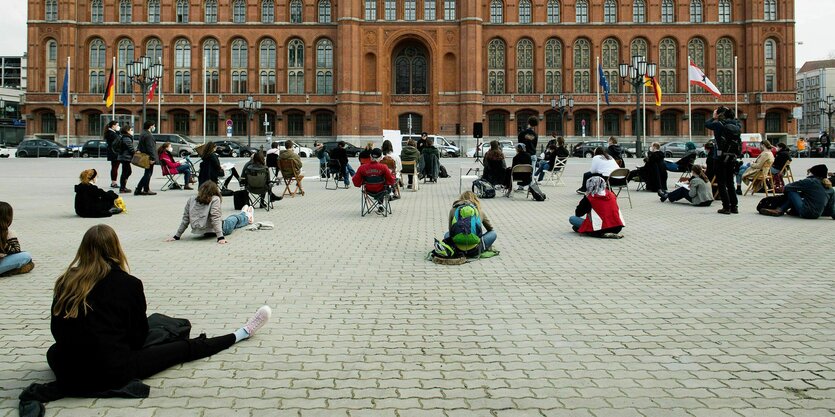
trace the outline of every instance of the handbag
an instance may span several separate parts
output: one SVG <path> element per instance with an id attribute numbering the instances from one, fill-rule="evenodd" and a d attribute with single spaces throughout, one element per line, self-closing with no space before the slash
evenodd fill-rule
<path id="1" fill-rule="evenodd" d="M 133 156 L 131 162 L 134 165 L 144 169 L 149 169 L 151 166 L 150 160 L 150 156 L 140 151 L 136 151 Z"/>
<path id="2" fill-rule="evenodd" d="M 154 313 L 147 318 L 149 329 L 143 348 L 146 348 L 150 346 L 168 343 L 178 341 L 188 340 L 191 329 L 191 324 L 188 319 L 175 318 L 159 313 Z"/>

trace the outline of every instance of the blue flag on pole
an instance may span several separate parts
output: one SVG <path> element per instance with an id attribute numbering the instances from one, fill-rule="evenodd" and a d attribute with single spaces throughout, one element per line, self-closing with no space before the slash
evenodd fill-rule
<path id="1" fill-rule="evenodd" d="M 609 100 L 610 86 L 606 77 L 603 71 L 601 64 L 598 64 L 599 84 L 604 92 L 607 105 L 610 105 Z"/>
<path id="2" fill-rule="evenodd" d="M 65 75 L 63 81 L 63 85 L 59 100 L 65 108 L 69 106 L 69 91 L 68 84 L 69 68 L 66 68 Z"/>

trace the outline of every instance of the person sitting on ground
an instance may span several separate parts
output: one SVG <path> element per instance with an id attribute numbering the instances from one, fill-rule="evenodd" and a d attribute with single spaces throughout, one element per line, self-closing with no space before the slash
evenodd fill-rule
<path id="1" fill-rule="evenodd" d="M 389 168 L 380 162 L 382 158 L 382 151 L 378 148 L 374 148 L 370 153 L 371 162 L 361 165 L 352 179 L 354 185 L 359 188 L 365 185 L 366 192 L 371 195 L 377 195 L 389 187 L 393 186 L 395 182 L 395 177 Z M 365 183 L 369 177 L 383 177 L 383 183 Z M 381 204 L 377 208 L 379 213 L 382 213 L 385 209 Z"/>
<path id="2" fill-rule="evenodd" d="M 538 165 L 537 170 L 535 173 L 538 181 L 542 181 L 544 177 L 545 172 L 551 170 L 555 163 L 557 156 L 557 148 L 556 143 L 549 143 L 546 147 L 542 160 L 538 161 Z"/>
<path id="3" fill-rule="evenodd" d="M 607 179 L 614 170 L 619 168 L 618 163 L 610 156 L 607 153 L 602 146 L 598 146 L 594 152 L 594 156 L 592 159 L 590 170 L 583 175 L 582 185 L 577 191 L 578 194 L 583 194 L 586 192 L 585 185 L 590 177 L 595 176 L 599 176 Z"/>
<path id="4" fill-rule="evenodd" d="M 504 185 L 507 190 L 505 196 L 509 197 L 513 189 L 512 186 L 513 181 L 517 181 L 518 190 L 522 190 L 532 182 L 532 173 L 518 173 L 512 176 L 513 168 L 519 165 L 531 165 L 531 159 L 530 155 L 526 150 L 527 148 L 525 144 L 521 143 L 517 143 L 516 148 L 516 154 L 513 158 L 511 167 L 505 169 L 505 181 Z"/>
<path id="5" fill-rule="evenodd" d="M 345 149 L 346 143 L 343 141 L 339 141 L 336 147 L 330 151 L 330 159 L 339 161 L 341 169 L 341 173 L 342 179 L 346 188 L 348 187 L 349 183 L 350 177 L 354 175 L 355 173 L 354 169 L 350 165 L 346 150 Z"/>
<path id="6" fill-rule="evenodd" d="M 374 147 L 373 142 L 367 142 L 367 143 L 363 150 L 359 152 L 358 158 L 360 165 L 363 165 L 370 162 L 371 158 L 370 154 Z"/>
<path id="7" fill-rule="evenodd" d="M 118 194 L 110 190 L 106 191 L 96 186 L 97 176 L 97 171 L 94 169 L 88 169 L 81 172 L 79 177 L 80 183 L 75 186 L 75 200 L 74 205 L 76 214 L 80 217 L 87 218 L 100 218 L 107 217 L 123 212 L 120 208 L 115 207 L 115 201 L 119 198 Z"/>
<path id="8" fill-rule="evenodd" d="M 13 219 L 13 208 L 9 203 L 0 201 L 0 275 L 2 277 L 20 274 L 24 274 L 30 272 L 34 267 L 31 255 L 27 252 L 21 251 L 21 247 L 18 239 L 14 231 L 10 229 Z"/>
<path id="9" fill-rule="evenodd" d="M 569 222 L 575 232 L 596 237 L 619 239 L 623 237 L 620 233 L 625 224 L 614 193 L 607 188 L 605 179 L 599 176 L 591 176 L 586 183 L 586 193 L 575 209 L 575 215 L 569 218 Z"/>
<path id="10" fill-rule="evenodd" d="M 770 171 L 772 175 L 776 175 L 780 173 L 788 162 L 792 160 L 789 149 L 785 143 L 780 142 L 776 145 L 777 151 Z"/>
<path id="11" fill-rule="evenodd" d="M 158 153 L 161 168 L 164 175 L 166 170 L 170 173 L 179 173 L 184 175 L 185 183 L 183 189 L 188 190 L 194 189 L 189 185 L 195 182 L 192 177 L 192 172 L 190 167 L 188 164 L 176 162 L 172 153 L 173 148 L 170 142 L 166 142 L 157 149 L 157 155 Z"/>
<path id="12" fill-rule="evenodd" d="M 664 162 L 664 154 L 660 150 L 660 143 L 653 142 L 647 156 L 644 159 L 645 165 L 635 170 L 631 171 L 627 179 L 630 181 L 638 176 L 645 183 L 647 191 L 658 192 L 659 190 L 666 191 L 667 173 L 666 166 Z"/>
<path id="13" fill-rule="evenodd" d="M 142 281 L 128 272 L 128 261 L 115 231 L 109 226 L 101 224 L 91 227 L 84 235 L 76 255 L 66 270 L 55 282 L 51 312 L 51 329 L 55 342 L 47 351 L 47 360 L 56 377 L 58 386 L 65 394 L 83 396 L 122 388 L 132 380 L 147 378 L 175 365 L 208 357 L 252 336 L 268 322 L 272 310 L 264 305 L 238 330 L 223 336 L 208 338 L 203 335 L 194 339 L 173 341 L 146 347 L 146 340 L 149 335 L 149 324 L 146 315 L 147 305 Z"/>
<path id="14" fill-rule="evenodd" d="M 427 178 L 431 181 L 435 181 L 438 179 L 440 170 L 440 152 L 434 145 L 434 138 L 431 137 L 426 139 L 424 148 L 421 151 L 420 162 L 421 170 L 420 170 L 422 177 L 420 175 L 419 178 Z"/>
<path id="15" fill-rule="evenodd" d="M 713 193 L 711 185 L 701 165 L 693 165 L 691 168 L 692 178 L 683 180 L 687 185 L 682 186 L 669 193 L 662 191 L 658 192 L 661 202 L 668 200 L 672 203 L 682 199 L 685 199 L 695 206 L 706 207 L 710 206 L 713 201 Z"/>
<path id="16" fill-rule="evenodd" d="M 247 177 L 250 175 L 256 175 L 262 171 L 266 172 L 267 185 L 268 185 L 270 197 L 270 201 L 279 201 L 284 197 L 276 195 L 272 191 L 272 184 L 270 176 L 270 172 L 266 165 L 266 163 L 262 151 L 256 151 L 250 160 L 243 166 L 241 177 L 241 186 L 247 186 Z M 263 195 L 261 195 L 262 199 Z"/>
<path id="17" fill-rule="evenodd" d="M 212 181 L 207 181 L 199 187 L 197 195 L 190 197 L 185 206 L 181 223 L 176 233 L 165 241 L 179 240 L 186 229 L 190 226 L 193 234 L 206 236 L 213 235 L 217 238 L 217 244 L 227 244 L 225 237 L 229 235 L 235 230 L 253 223 L 254 219 L 254 209 L 247 205 L 238 213 L 229 216 L 222 220 L 222 212 L 221 207 L 222 197 L 217 184 Z"/>
<path id="18" fill-rule="evenodd" d="M 502 150 L 500 144 L 496 139 L 489 142 L 489 150 L 485 152 L 483 157 L 484 161 L 484 171 L 481 178 L 495 186 L 500 185 L 505 186 L 506 160 Z"/>
<path id="19" fill-rule="evenodd" d="M 685 155 L 676 162 L 671 162 L 664 159 L 664 163 L 667 171 L 674 172 L 682 172 L 680 173 L 688 172 L 698 156 L 695 143 L 688 141 L 685 145 Z"/>
<path id="20" fill-rule="evenodd" d="M 786 201 L 782 206 L 776 209 L 763 208 L 759 210 L 760 214 L 771 216 L 781 216 L 787 213 L 806 219 L 816 219 L 822 216 L 828 216 L 835 220 L 835 191 L 832 187 L 832 182 L 827 178 L 828 172 L 827 166 L 822 164 L 811 167 L 808 171 L 810 177 L 785 185 L 784 190 Z"/>
<path id="21" fill-rule="evenodd" d="M 623 160 L 624 151 L 621 145 L 619 145 L 616 137 L 611 136 L 608 141 L 609 145 L 607 151 L 608 155 L 614 159 L 618 166 L 622 168 L 626 166 Z"/>
<path id="22" fill-rule="evenodd" d="M 449 229 L 444 236 L 444 241 L 457 250 L 469 257 L 475 257 L 488 250 L 492 250 L 492 246 L 497 238 L 497 234 L 483 209 L 477 196 L 471 191 L 464 191 L 453 204 L 448 216 Z"/>
<path id="23" fill-rule="evenodd" d="M 219 178 L 223 176 L 223 169 L 216 152 L 216 144 L 213 142 L 208 142 L 203 145 L 202 151 L 200 154 L 201 160 L 198 178 L 198 186 L 202 186 L 207 181 L 211 181 L 218 185 L 219 181 Z"/>
<path id="24" fill-rule="evenodd" d="M 775 161 L 775 157 L 771 150 L 773 147 L 768 140 L 763 140 L 760 144 L 761 153 L 755 160 L 753 163 L 747 163 L 742 165 L 739 169 L 736 178 L 737 183 L 736 192 L 738 195 L 742 195 L 742 191 L 741 187 L 742 183 L 748 184 L 755 178 L 762 173 L 766 166 L 771 167 Z"/>
<path id="25" fill-rule="evenodd" d="M 418 162 L 420 158 L 420 153 L 416 147 L 416 143 L 414 139 L 409 139 L 406 144 L 401 150 L 400 158 L 401 162 L 401 173 L 402 171 L 402 166 L 404 162 L 415 162 L 414 170 L 417 171 Z M 408 188 L 412 188 L 414 179 L 414 176 L 418 173 L 416 172 L 412 173 L 407 171 Z"/>
<path id="26" fill-rule="evenodd" d="M 299 186 L 301 186 L 304 175 L 300 174 L 303 164 L 299 155 L 294 152 L 293 147 L 294 143 L 290 140 L 285 140 L 285 149 L 280 152 L 279 157 L 279 161 L 286 160 L 292 161 L 293 168 L 293 172 L 288 171 L 286 172 L 282 170 L 282 174 L 286 179 L 294 175 Z"/>

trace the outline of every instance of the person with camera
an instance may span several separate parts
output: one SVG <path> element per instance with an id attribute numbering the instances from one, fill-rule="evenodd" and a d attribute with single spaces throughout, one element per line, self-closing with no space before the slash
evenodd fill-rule
<path id="1" fill-rule="evenodd" d="M 717 150 L 712 154 L 715 159 L 716 173 L 716 179 L 719 195 L 722 201 L 722 208 L 716 211 L 721 214 L 738 214 L 738 199 L 735 190 L 735 183 L 736 161 L 741 152 L 741 128 L 739 122 L 735 117 L 734 111 L 723 106 L 713 111 L 712 119 L 706 120 L 705 127 L 713 132 Z"/>

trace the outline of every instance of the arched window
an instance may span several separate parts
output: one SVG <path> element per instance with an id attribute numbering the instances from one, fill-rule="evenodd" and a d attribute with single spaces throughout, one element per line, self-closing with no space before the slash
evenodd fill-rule
<path id="1" fill-rule="evenodd" d="M 58 4 L 57 0 L 45 0 L 45 21 L 54 21 L 58 20 Z"/>
<path id="2" fill-rule="evenodd" d="M 320 112 L 315 114 L 315 124 L 316 122 L 315 135 L 318 137 L 325 137 L 334 136 L 333 131 L 333 113 L 329 112 Z"/>
<path id="3" fill-rule="evenodd" d="M 46 47 L 47 53 L 47 62 L 52 63 L 57 62 L 57 42 L 53 40 L 49 40 L 47 43 L 47 49 Z"/>
<path id="4" fill-rule="evenodd" d="M 703 5 L 701 0 L 690 0 L 690 23 L 703 23 Z"/>
<path id="5" fill-rule="evenodd" d="M 692 38 L 688 44 L 688 53 L 692 61 L 700 68 L 706 68 L 705 57 L 705 45 L 703 40 L 699 38 Z M 706 90 L 696 85 L 690 85 L 691 92 L 696 93 L 702 93 Z"/>
<path id="6" fill-rule="evenodd" d="M 493 39 L 488 45 L 488 94 L 504 94 L 505 90 L 505 43 L 500 39 Z"/>
<path id="7" fill-rule="evenodd" d="M 488 137 L 497 137 L 504 138 L 507 134 L 507 113 L 500 111 L 495 111 L 487 114 L 488 120 Z"/>
<path id="8" fill-rule="evenodd" d="M 562 44 L 558 39 L 552 38 L 546 41 L 545 46 L 545 92 L 548 94 L 554 94 L 562 92 L 562 72 L 561 72 L 563 61 Z"/>
<path id="9" fill-rule="evenodd" d="M 675 5 L 673 0 L 662 0 L 661 7 L 661 23 L 673 23 L 676 21 L 675 16 Z"/>
<path id="10" fill-rule="evenodd" d="M 618 113 L 612 111 L 603 114 L 603 129 L 602 134 L 605 136 L 621 136 L 620 125 L 620 118 Z"/>
<path id="11" fill-rule="evenodd" d="M 576 11 L 576 23 L 588 23 L 589 19 L 588 14 L 588 4 L 587 0 L 578 0 L 575 7 Z"/>
<path id="12" fill-rule="evenodd" d="M 318 6 L 318 23 L 331 23 L 331 4 L 330 0 L 320 0 Z"/>
<path id="13" fill-rule="evenodd" d="M 428 68 L 426 50 L 413 46 L 409 46 L 402 49 L 396 56 L 394 60 L 395 74 L 395 94 L 427 94 L 428 90 Z"/>
<path id="14" fill-rule="evenodd" d="M 106 61 L 106 50 L 104 42 L 100 39 L 95 39 L 90 43 L 89 64 L 89 75 L 90 83 L 89 87 L 90 93 L 95 93 L 100 94 L 104 93 L 105 80 L 104 76 Z"/>
<path id="15" fill-rule="evenodd" d="M 444 0 L 444 20 L 450 21 L 456 19 L 456 0 Z"/>
<path id="16" fill-rule="evenodd" d="M 765 80 L 765 92 L 774 92 L 777 88 L 776 70 L 777 56 L 777 45 L 774 39 L 768 38 L 764 44 L 764 58 Z"/>
<path id="17" fill-rule="evenodd" d="M 156 38 L 151 38 L 153 39 L 148 40 L 145 46 L 145 56 L 151 58 L 151 62 L 154 64 L 161 62 L 162 52 L 162 48 L 160 40 Z"/>
<path id="18" fill-rule="evenodd" d="M 261 23 L 274 23 L 275 19 L 275 7 L 274 0 L 262 0 L 261 5 Z"/>
<path id="19" fill-rule="evenodd" d="M 765 0 L 764 5 L 764 19 L 768 21 L 772 21 L 777 20 L 777 0 Z"/>
<path id="20" fill-rule="evenodd" d="M 57 119 L 55 113 L 51 111 L 41 114 L 41 133 L 57 133 Z"/>
<path id="21" fill-rule="evenodd" d="M 213 94 L 219 93 L 219 45 L 217 40 L 213 39 L 207 39 L 203 44 L 203 56 L 205 71 L 206 93 Z"/>
<path id="22" fill-rule="evenodd" d="M 424 20 L 436 20 L 436 0 L 424 0 Z"/>
<path id="23" fill-rule="evenodd" d="M 204 23 L 217 23 L 218 9 L 218 5 L 217 0 L 206 0 L 204 7 Z"/>
<path id="24" fill-rule="evenodd" d="M 185 39 L 180 39 L 175 42 L 174 82 L 174 93 L 179 94 L 189 94 L 191 91 L 191 79 L 190 75 L 191 61 L 191 46 L 189 41 Z"/>
<path id="25" fill-rule="evenodd" d="M 490 23 L 503 23 L 504 8 L 502 0 L 491 0 L 490 7 Z"/>
<path id="26" fill-rule="evenodd" d="M 531 22 L 531 4 L 530 0 L 520 0 L 518 4 L 518 22 L 521 23 L 526 24 Z"/>
<path id="27" fill-rule="evenodd" d="M 333 83 L 333 44 L 331 40 L 327 39 L 322 39 L 317 43 L 316 50 L 316 94 L 333 94 L 334 90 Z"/>
<path id="28" fill-rule="evenodd" d="M 721 38 L 716 45 L 717 86 L 722 93 L 731 93 L 734 89 L 734 64 L 733 60 L 734 54 L 734 46 L 732 41 L 728 38 Z"/>
<path id="29" fill-rule="evenodd" d="M 46 60 L 45 85 L 45 92 L 52 93 L 57 92 L 57 41 L 50 39 L 46 41 L 45 56 Z M 102 77 L 103 75 L 103 68 L 102 70 Z"/>
<path id="30" fill-rule="evenodd" d="M 575 41 L 573 49 L 574 53 L 574 93 L 590 93 L 590 72 L 591 66 L 590 59 L 591 49 L 590 42 L 585 39 L 579 39 Z"/>
<path id="31" fill-rule="evenodd" d="M 616 0 L 606 0 L 604 4 L 604 23 L 615 23 L 618 21 L 617 10 L 618 6 Z"/>
<path id="32" fill-rule="evenodd" d="M 233 23 L 246 23 L 246 4 L 245 0 L 235 0 L 233 4 Z"/>
<path id="33" fill-rule="evenodd" d="M 776 133 L 784 131 L 781 126 L 782 126 L 782 117 L 780 113 L 773 111 L 768 111 L 765 116 L 765 133 Z"/>
<path id="34" fill-rule="evenodd" d="M 292 39 L 288 45 L 288 94 L 304 94 L 304 45 L 302 41 L 298 39 Z"/>
<path id="35" fill-rule="evenodd" d="M 248 53 L 248 46 L 246 41 L 240 38 L 233 40 L 231 48 L 231 79 L 232 83 L 231 90 L 232 94 L 242 94 L 248 92 L 247 83 Z"/>
<path id="36" fill-rule="evenodd" d="M 260 73 L 259 90 L 261 93 L 272 94 L 276 94 L 276 43 L 271 39 L 266 39 L 261 42 L 259 49 L 259 65 Z"/>
<path id="37" fill-rule="evenodd" d="M 646 6 L 644 0 L 635 0 L 633 4 L 633 23 L 646 23 Z"/>
<path id="38" fill-rule="evenodd" d="M 730 23 L 732 20 L 732 5 L 730 0 L 719 0 L 719 23 Z"/>
<path id="39" fill-rule="evenodd" d="M 416 0 L 404 0 L 404 20 L 408 21 L 412 21 L 416 20 Z"/>
<path id="40" fill-rule="evenodd" d="M 177 0 L 176 7 L 176 23 L 189 23 L 189 5 L 188 0 Z"/>
<path id="41" fill-rule="evenodd" d="M 619 42 L 613 38 L 607 38 L 602 44 L 602 69 L 609 83 L 611 93 L 617 93 L 619 83 L 617 82 L 619 75 L 619 69 L 620 58 L 619 54 L 620 48 Z"/>
<path id="42" fill-rule="evenodd" d="M 365 0 L 365 20 L 373 21 L 377 19 L 376 15 L 377 15 L 377 0 Z"/>
<path id="43" fill-rule="evenodd" d="M 385 20 L 391 21 L 396 20 L 396 0 L 384 0 L 384 6 Z"/>
<path id="44" fill-rule="evenodd" d="M 664 94 L 677 92 L 676 83 L 677 53 L 677 46 L 675 41 L 670 38 L 663 38 L 659 45 L 659 54 L 660 58 L 659 67 L 659 83 Z"/>
<path id="45" fill-rule="evenodd" d="M 91 9 L 91 22 L 96 23 L 103 23 L 103 6 L 101 0 L 93 0 L 90 5 Z"/>
<path id="46" fill-rule="evenodd" d="M 148 23 L 160 23 L 160 5 L 159 0 L 148 0 Z"/>
<path id="47" fill-rule="evenodd" d="M 677 112 L 673 111 L 663 111 L 660 116 L 661 128 L 661 135 L 666 136 L 678 136 L 678 125 L 679 125 Z"/>
<path id="48" fill-rule="evenodd" d="M 132 4 L 130 0 L 120 0 L 119 7 L 119 23 L 131 23 L 132 19 Z"/>
<path id="49" fill-rule="evenodd" d="M 398 120 L 398 126 L 401 134 L 405 134 L 421 132 L 423 131 L 422 116 L 416 113 L 407 113 L 399 115 Z"/>
<path id="50" fill-rule="evenodd" d="M 302 23 L 302 4 L 301 0 L 291 0 L 290 5 L 290 23 Z"/>
<path id="51" fill-rule="evenodd" d="M 127 76 L 127 66 L 132 64 L 135 58 L 134 49 L 134 45 L 132 41 L 128 39 L 123 39 L 118 42 L 117 59 L 118 72 L 116 89 L 119 94 L 125 94 L 133 91 L 132 83 Z"/>
<path id="52" fill-rule="evenodd" d="M 647 59 L 648 55 L 648 45 L 646 40 L 642 38 L 636 38 L 631 42 L 630 49 L 630 56 L 641 56 Z"/>
<path id="53" fill-rule="evenodd" d="M 558 0 L 548 0 L 547 7 L 547 23 L 560 23 L 560 5 Z"/>
<path id="54" fill-rule="evenodd" d="M 517 93 L 522 94 L 529 94 L 533 93 L 533 42 L 528 39 L 522 39 L 516 44 L 517 88 Z"/>

